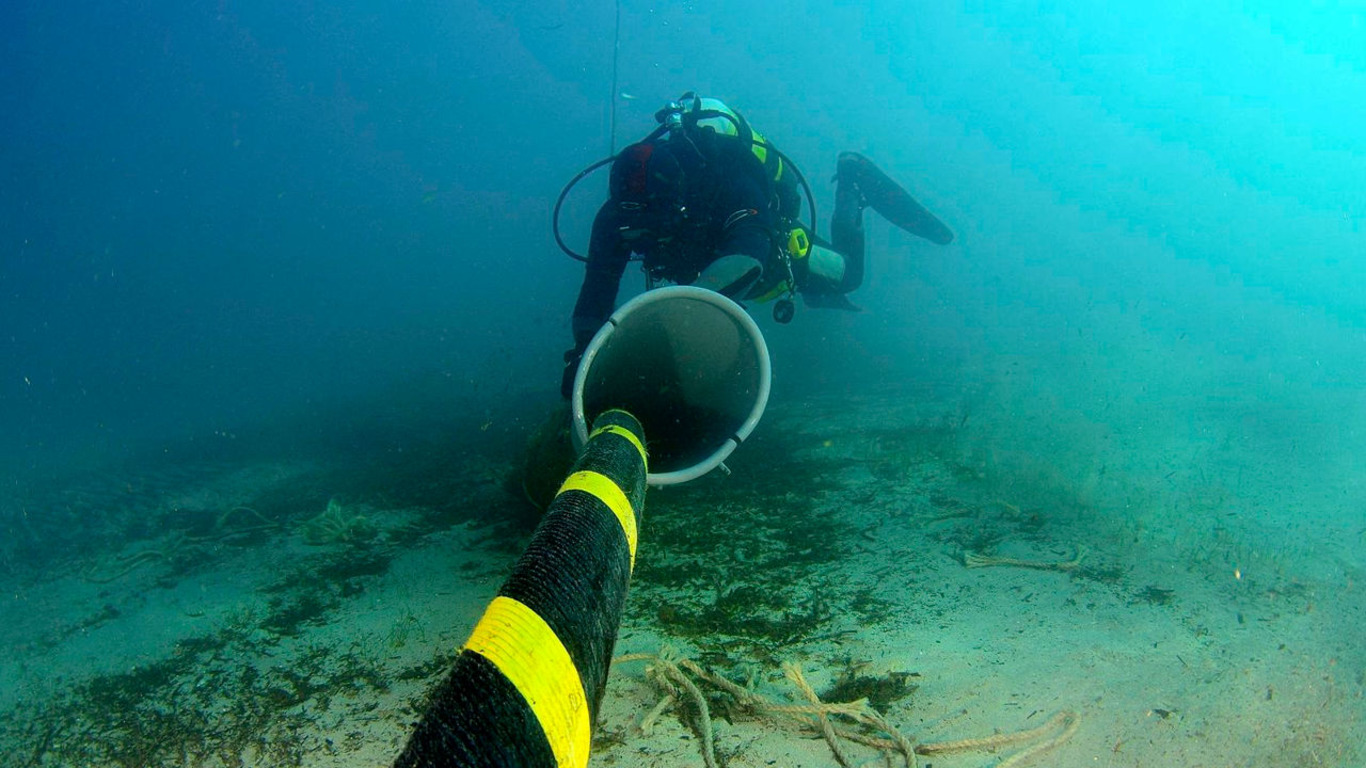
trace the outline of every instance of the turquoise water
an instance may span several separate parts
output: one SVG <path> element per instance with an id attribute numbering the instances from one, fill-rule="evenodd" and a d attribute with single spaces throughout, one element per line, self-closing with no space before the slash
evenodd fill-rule
<path id="1" fill-rule="evenodd" d="M 803 309 L 784 327 L 754 306 L 775 362 L 771 409 L 724 477 L 652 492 L 619 652 L 655 654 L 666 645 L 777 700 L 797 697 L 780 664 L 800 660 L 818 693 L 831 692 L 848 669 L 916 684 L 886 715 L 920 745 L 1025 729 L 1075 711 L 1077 731 L 1038 760 L 1060 765 L 1360 765 L 1366 668 L 1361 632 L 1366 544 L 1364 191 L 1362 10 L 1350 4 L 976 3 L 909 9 L 902 4 L 620 5 L 621 38 L 613 46 L 617 7 L 486 2 L 375 7 L 151 3 L 99 7 L 13 2 L 0 11 L 0 168 L 0 580 L 4 585 L 2 763 L 18 765 L 384 764 L 536 525 L 516 480 L 523 446 L 552 406 L 581 266 L 557 254 L 547 216 L 561 185 L 580 169 L 650 130 L 659 104 L 691 88 L 725 99 L 795 160 L 810 179 L 825 227 L 836 153 L 853 149 L 873 158 L 957 233 L 949 248 L 912 239 L 868 212 L 869 276 L 856 313 Z M 680 705 L 639 726 L 661 697 L 642 666 L 621 665 L 604 698 L 596 760 L 625 765 L 703 765 L 696 716 Z M 716 745 L 728 764 L 835 764 L 824 742 L 740 713 L 714 719 Z M 604 184 L 592 176 L 566 201 L 564 236 L 583 243 Z M 973 555 L 1076 566 L 967 568 Z M 1001 755 L 933 756 L 935 765 L 980 764 Z M 628 269 L 622 298 L 642 284 Z"/>

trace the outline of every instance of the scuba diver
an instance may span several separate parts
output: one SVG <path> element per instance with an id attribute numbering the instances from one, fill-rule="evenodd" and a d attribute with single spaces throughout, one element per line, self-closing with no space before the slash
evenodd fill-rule
<path id="1" fill-rule="evenodd" d="M 572 316 L 573 348 L 566 352 L 560 393 L 569 399 L 580 359 L 592 338 L 612 313 L 626 264 L 637 258 L 643 262 L 647 290 L 663 283 L 694 285 L 714 290 L 738 302 L 777 300 L 773 315 L 780 324 L 790 320 L 794 309 L 790 297 L 799 293 L 808 307 L 859 310 L 846 297 L 863 282 L 865 257 L 863 211 L 868 206 L 901 229 L 942 246 L 953 241 L 954 233 L 863 155 L 851 152 L 840 153 L 835 176 L 836 200 L 828 241 L 814 234 L 815 205 L 798 168 L 724 102 L 687 93 L 655 114 L 659 127 L 646 138 L 581 173 L 562 193 L 593 169 L 611 162 L 609 197 L 594 218 L 587 258 L 574 253 L 555 235 L 564 251 L 586 262 L 586 272 Z M 811 226 L 800 223 L 801 185 L 810 204 Z"/>

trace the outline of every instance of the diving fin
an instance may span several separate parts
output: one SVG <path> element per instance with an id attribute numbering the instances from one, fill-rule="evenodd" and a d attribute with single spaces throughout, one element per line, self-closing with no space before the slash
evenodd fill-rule
<path id="1" fill-rule="evenodd" d="M 917 202 L 900 186 L 865 157 L 855 152 L 842 152 L 838 159 L 836 181 L 851 183 L 858 188 L 866 204 L 891 223 L 904 231 L 940 245 L 948 245 L 954 238 L 954 234 L 947 226 Z"/>
<path id="2" fill-rule="evenodd" d="M 849 301 L 846 294 L 834 292 L 802 292 L 802 297 L 806 306 L 810 308 L 822 308 L 837 309 L 855 312 L 863 312 L 862 308 Z"/>

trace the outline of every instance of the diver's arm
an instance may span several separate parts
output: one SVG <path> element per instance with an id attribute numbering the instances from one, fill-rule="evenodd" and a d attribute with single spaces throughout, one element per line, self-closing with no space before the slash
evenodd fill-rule
<path id="1" fill-rule="evenodd" d="M 574 346 L 565 353 L 561 384 L 561 395 L 567 399 L 571 396 L 573 383 L 582 356 L 593 337 L 610 316 L 614 308 L 620 282 L 631 252 L 621 236 L 618 221 L 618 208 L 615 201 L 609 200 L 600 209 L 594 221 L 585 275 L 573 313 L 571 323 Z"/>
<path id="2" fill-rule="evenodd" d="M 600 208 L 593 225 L 584 280 L 572 315 L 572 328 L 575 350 L 581 353 L 613 311 L 621 280 L 630 254 L 620 235 L 616 203 L 609 200 Z"/>

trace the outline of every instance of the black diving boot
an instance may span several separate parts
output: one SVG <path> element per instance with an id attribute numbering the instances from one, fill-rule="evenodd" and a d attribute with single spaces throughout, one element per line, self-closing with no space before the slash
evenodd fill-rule
<path id="1" fill-rule="evenodd" d="M 942 222 L 917 202 L 899 185 L 879 169 L 865 157 L 855 152 L 842 152 L 838 158 L 836 179 L 843 182 L 853 182 L 866 204 L 894 225 L 907 232 L 940 245 L 949 244 L 954 238 L 953 232 Z"/>

